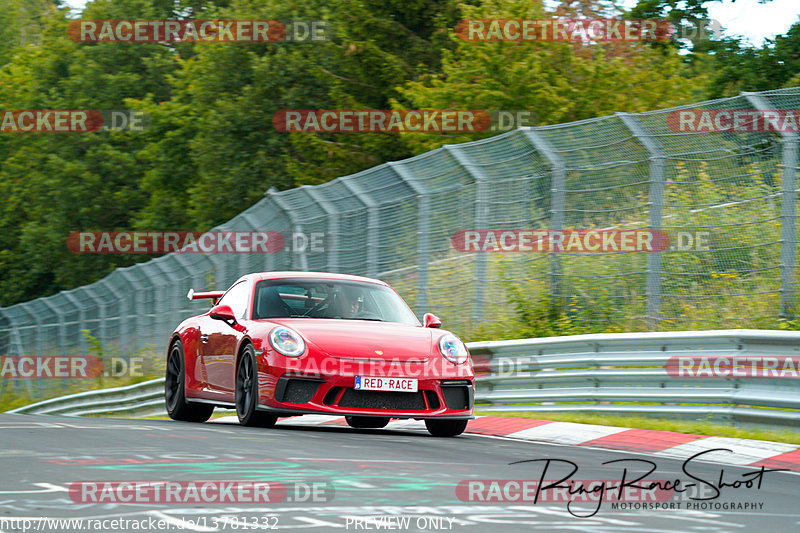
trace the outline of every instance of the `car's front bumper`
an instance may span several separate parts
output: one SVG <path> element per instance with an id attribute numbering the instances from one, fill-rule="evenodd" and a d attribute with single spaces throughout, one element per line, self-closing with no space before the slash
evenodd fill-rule
<path id="1" fill-rule="evenodd" d="M 470 367 L 462 365 L 458 368 L 454 365 L 443 372 L 440 366 L 434 368 L 430 362 L 420 366 L 419 371 L 391 371 L 389 361 L 384 368 L 373 366 L 363 374 L 364 370 L 345 371 L 329 374 L 314 372 L 320 365 L 312 365 L 307 369 L 297 367 L 289 369 L 267 364 L 259 367 L 259 410 L 292 416 L 302 414 L 320 414 L 344 416 L 376 416 L 396 418 L 424 419 L 431 418 L 471 419 L 474 402 L 474 378 Z M 415 378 L 418 384 L 418 392 L 399 392 L 354 390 L 355 375 L 368 375 L 382 377 Z"/>

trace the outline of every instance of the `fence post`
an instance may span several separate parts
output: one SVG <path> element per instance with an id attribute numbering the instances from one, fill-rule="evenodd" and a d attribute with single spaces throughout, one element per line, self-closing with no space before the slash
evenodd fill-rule
<path id="1" fill-rule="evenodd" d="M 339 262 L 338 258 L 339 250 L 339 237 L 340 233 L 339 226 L 339 216 L 334 206 L 314 187 L 303 185 L 300 189 L 304 192 L 325 211 L 327 218 L 327 234 L 325 240 L 326 269 L 332 272 L 339 272 Z"/>
<path id="2" fill-rule="evenodd" d="M 367 277 L 376 278 L 378 271 L 378 253 L 379 219 L 378 206 L 374 200 L 361 189 L 359 185 L 352 180 L 353 176 L 347 176 L 339 178 L 342 185 L 347 189 L 364 205 L 367 211 L 366 243 L 367 255 L 367 266 L 366 273 Z"/>
<path id="3" fill-rule="evenodd" d="M 46 343 L 45 336 L 45 332 L 43 326 L 44 325 L 39 313 L 34 310 L 28 311 L 27 307 L 30 307 L 29 302 L 22 302 L 21 307 L 33 320 L 36 326 L 35 329 L 34 341 L 35 347 L 32 354 L 36 357 L 40 356 L 45 353 L 45 347 Z"/>
<path id="4" fill-rule="evenodd" d="M 210 253 L 208 254 L 202 254 L 214 265 L 214 287 L 211 287 L 212 290 L 224 290 L 230 286 L 227 282 L 227 270 L 226 259 L 220 254 Z M 204 235 L 205 233 L 200 236 Z"/>
<path id="5" fill-rule="evenodd" d="M 475 229 L 479 231 L 487 230 L 488 212 L 488 193 L 489 179 L 480 167 L 476 165 L 459 145 L 444 145 L 443 148 L 447 150 L 462 167 L 474 178 L 476 186 Z M 487 281 L 486 268 L 486 254 L 478 252 L 475 258 L 475 299 L 472 320 L 479 320 L 483 317 L 483 313 L 486 306 L 485 286 Z"/>
<path id="6" fill-rule="evenodd" d="M 25 352 L 25 347 L 22 340 L 18 325 L 12 323 L 13 318 L 9 318 L 9 346 L 7 356 L 16 355 L 22 356 L 27 354 Z M 40 387 L 39 383 L 41 380 L 24 379 L 23 381 L 30 397 L 34 395 L 31 385 L 31 381 L 36 381 L 39 388 Z M 17 380 L 9 380 L 3 379 L 2 382 L 5 385 L 8 381 L 12 381 L 12 389 L 15 389 L 14 383 L 19 381 Z M 37 395 L 40 389 L 37 388 Z"/>
<path id="7" fill-rule="evenodd" d="M 295 214 L 281 197 L 277 189 L 272 186 L 267 192 L 268 197 L 284 212 L 289 219 L 292 227 L 292 231 L 296 233 L 302 233 L 302 227 L 298 221 Z M 300 269 L 304 271 L 308 271 L 308 264 L 305 249 L 298 254 L 300 265 Z M 293 249 L 290 256 L 290 261 L 293 269 L 295 266 L 294 258 L 296 252 Z"/>
<path id="8" fill-rule="evenodd" d="M 632 114 L 624 113 L 615 113 L 618 117 L 648 152 L 650 162 L 649 171 L 650 177 L 649 204 L 649 226 L 651 231 L 662 230 L 662 220 L 664 185 L 664 163 L 666 156 L 660 143 L 650 135 Z M 647 317 L 648 329 L 653 330 L 659 330 L 661 307 L 661 284 L 662 264 L 661 251 L 648 253 L 646 280 Z"/>
<path id="9" fill-rule="evenodd" d="M 133 285 L 129 282 L 127 278 L 123 276 L 121 270 L 119 269 L 115 272 L 119 272 L 118 276 L 127 287 L 120 287 L 115 295 L 125 294 L 126 298 L 120 300 L 119 313 L 120 351 L 121 355 L 132 355 L 135 351 L 132 346 L 131 339 L 131 333 L 130 320 L 128 316 L 131 305 L 130 300 L 134 294 Z"/>
<path id="10" fill-rule="evenodd" d="M 156 316 L 160 318 L 156 327 L 156 335 L 153 348 L 158 349 L 163 339 L 167 339 L 169 335 L 179 323 L 178 316 L 180 313 L 180 300 L 167 297 L 171 287 L 176 287 L 183 278 L 175 271 L 168 270 L 166 262 L 171 258 L 167 255 L 149 261 L 154 268 L 159 270 L 161 274 L 160 278 L 166 282 L 161 285 L 164 289 L 158 292 L 158 300 L 156 300 L 156 309 L 160 308 L 160 311 L 156 311 Z M 162 302 L 159 307 L 158 302 Z M 179 293 L 183 291 L 176 291 Z"/>
<path id="11" fill-rule="evenodd" d="M 525 128 L 524 132 L 526 137 L 536 150 L 546 158 L 552 167 L 550 223 L 552 230 L 562 230 L 564 225 L 566 168 L 565 162 L 548 141 L 535 128 Z M 559 253 L 553 250 L 550 254 L 550 266 L 551 274 L 550 293 L 551 305 L 556 306 L 560 300 L 562 271 Z"/>
<path id="12" fill-rule="evenodd" d="M 254 221 L 254 217 L 246 211 L 239 214 L 235 219 L 241 226 L 237 225 L 237 230 L 242 231 L 248 231 L 252 232 L 258 229 L 257 223 Z M 236 255 L 238 262 L 237 270 L 240 276 L 252 272 L 249 262 L 249 256 L 252 254 L 246 253 L 241 253 L 237 251 Z M 247 225 L 246 229 L 242 230 L 242 226 Z"/>
<path id="13" fill-rule="evenodd" d="M 20 355 L 25 355 L 37 357 L 42 354 L 39 347 L 41 341 L 40 336 L 43 330 L 37 316 L 33 313 L 27 310 L 25 303 L 15 304 L 23 312 L 32 319 L 32 323 L 27 326 L 35 328 L 33 339 L 32 346 L 25 346 L 20 337 L 18 340 L 21 347 Z M 29 393 L 33 394 L 31 390 L 31 382 L 35 382 L 37 396 L 41 396 L 42 392 L 42 379 L 37 379 L 33 380 L 29 379 L 24 380 Z"/>
<path id="14" fill-rule="evenodd" d="M 405 183 L 415 192 L 418 202 L 417 225 L 416 229 L 417 239 L 417 268 L 418 272 L 416 305 L 418 313 L 424 313 L 428 311 L 428 276 L 429 254 L 429 234 L 428 227 L 430 211 L 430 199 L 427 190 L 422 181 L 416 178 L 402 163 L 396 162 L 387 163 Z"/>
<path id="15" fill-rule="evenodd" d="M 81 355 L 88 356 L 88 347 L 87 342 L 82 330 L 87 329 L 85 310 L 82 304 L 76 297 L 71 294 L 72 291 L 66 291 L 62 293 L 67 300 L 78 310 L 79 318 L 79 324 L 78 328 L 80 333 L 79 338 L 79 348 Z"/>
<path id="16" fill-rule="evenodd" d="M 42 298 L 41 302 L 53 312 L 59 324 L 59 334 L 58 344 L 60 353 L 58 354 L 61 356 L 67 355 L 66 338 L 67 338 L 66 331 L 66 322 L 64 318 L 64 314 L 59 307 L 52 304 L 47 300 L 50 298 Z M 39 355 L 44 355 L 40 353 Z"/>
<path id="17" fill-rule="evenodd" d="M 132 266 L 119 269 L 121 277 L 127 281 L 133 289 L 126 299 L 128 316 L 123 316 L 123 320 L 126 324 L 125 335 L 125 341 L 129 347 L 129 352 L 133 355 L 137 354 L 141 344 L 140 340 L 144 322 L 143 317 L 143 311 L 140 304 L 142 291 L 146 290 L 143 284 L 134 276 L 130 274 L 131 270 L 137 266 Z M 131 329 L 126 325 L 132 320 L 134 325 Z"/>
<path id="18" fill-rule="evenodd" d="M 0 307 L 0 356 L 11 355 L 11 344 L 12 322 L 11 318 L 8 317 L 4 311 L 4 308 Z"/>
<path id="19" fill-rule="evenodd" d="M 781 301 L 780 315 L 785 318 L 790 318 L 794 316 L 793 308 L 794 286 L 793 277 L 796 264 L 796 205 L 797 183 L 796 174 L 798 162 L 798 134 L 782 130 L 774 122 L 775 118 L 768 118 L 765 113 L 765 119 L 770 120 L 775 130 L 780 132 L 782 139 L 782 160 L 781 164 L 782 172 L 781 197 L 781 249 L 780 253 L 781 269 Z M 742 94 L 755 109 L 762 111 L 771 111 L 775 110 L 763 96 L 757 93 L 743 92 Z"/>
<path id="20" fill-rule="evenodd" d="M 204 290 L 205 286 L 203 275 L 204 270 L 199 269 L 196 263 L 192 263 L 192 260 L 187 257 L 187 254 L 178 252 L 174 254 L 175 260 L 188 276 L 181 279 L 182 283 L 184 280 L 187 284 L 182 287 L 178 287 L 177 293 L 180 294 L 192 289 L 198 292 Z M 181 321 L 183 318 L 183 310 L 186 305 L 186 300 L 181 299 L 179 305 L 176 305 L 176 313 L 181 316 Z"/>
<path id="21" fill-rule="evenodd" d="M 106 302 L 94 293 L 93 284 L 88 286 L 90 291 L 92 291 L 93 300 L 98 303 L 98 338 L 104 351 L 109 349 L 108 342 L 108 335 L 107 331 L 108 327 L 107 322 L 107 315 Z"/>

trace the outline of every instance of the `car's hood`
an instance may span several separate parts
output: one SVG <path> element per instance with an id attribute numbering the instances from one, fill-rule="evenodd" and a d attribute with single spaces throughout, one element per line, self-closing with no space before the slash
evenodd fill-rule
<path id="1" fill-rule="evenodd" d="M 330 319 L 303 319 L 271 319 L 270 322 L 277 323 L 291 328 L 298 332 L 311 344 L 333 357 L 360 359 L 378 359 L 390 361 L 424 361 L 431 355 L 432 341 L 431 330 L 426 328 L 395 323 L 358 320 Z"/>

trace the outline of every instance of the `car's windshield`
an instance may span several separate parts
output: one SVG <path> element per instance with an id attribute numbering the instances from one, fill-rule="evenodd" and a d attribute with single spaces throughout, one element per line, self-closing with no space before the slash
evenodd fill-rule
<path id="1" fill-rule="evenodd" d="M 372 283 L 350 281 L 319 279 L 281 279 L 260 281 L 256 286 L 253 313 L 253 319 L 274 318 L 320 318 L 394 322 L 419 326 L 419 322 L 407 305 L 393 290 L 385 286 Z"/>

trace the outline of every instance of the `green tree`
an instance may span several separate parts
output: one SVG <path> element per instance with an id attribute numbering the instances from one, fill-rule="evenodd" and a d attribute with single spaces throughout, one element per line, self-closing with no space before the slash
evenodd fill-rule
<path id="1" fill-rule="evenodd" d="M 76 255 L 66 249 L 66 240 L 69 233 L 77 230 L 130 228 L 133 216 L 146 200 L 139 187 L 141 170 L 135 155 L 143 148 L 141 142 L 132 133 L 104 131 L 95 133 L 0 133 L 0 195 L 4 200 L 0 214 L 0 303 L 6 305 L 94 281 L 118 266 L 133 263 L 132 256 L 108 256 Z M 100 110 L 123 109 L 127 98 L 152 94 L 168 97 L 167 73 L 174 68 L 173 51 L 163 46 L 135 46 L 114 43 L 80 44 L 68 39 L 66 9 L 57 10 L 46 4 L 38 17 L 42 42 L 19 44 L 0 71 L 0 101 L 3 109 L 79 109 Z M 168 14 L 163 9 L 135 0 L 127 2 L 95 2 L 88 5 L 85 16 L 92 18 L 162 18 Z"/>
<path id="2" fill-rule="evenodd" d="M 375 0 L 292 2 L 241 0 L 209 2 L 162 0 L 96 0 L 88 4 L 81 18 L 102 19 L 225 18 L 229 19 L 328 20 L 336 37 L 325 43 L 176 43 L 172 44 L 76 43 L 67 38 L 67 13 L 42 0 L 43 10 L 34 16 L 42 37 L 35 42 L 16 43 L 1 52 L 0 99 L 3 109 L 135 109 L 147 113 L 151 123 L 144 132 L 102 132 L 91 134 L 0 134 L 0 194 L 4 199 L 0 213 L 0 306 L 96 281 L 116 267 L 147 259 L 141 256 L 74 255 L 65 248 L 68 233 L 81 230 L 166 229 L 205 230 L 236 215 L 262 197 L 268 187 L 286 188 L 303 183 L 317 183 L 411 153 L 400 136 L 365 134 L 342 135 L 288 134 L 275 131 L 271 121 L 276 111 L 283 109 L 386 108 L 401 83 L 437 68 L 443 35 L 440 28 L 454 24 L 459 15 L 454 3 L 429 0 L 379 2 Z M 9 0 L 27 6 L 27 0 Z"/>
<path id="3" fill-rule="evenodd" d="M 180 59 L 181 68 L 171 80 L 172 98 L 166 104 L 153 97 L 136 104 L 153 117 L 154 125 L 147 134 L 148 142 L 140 156 L 148 165 L 143 185 L 151 200 L 135 222 L 141 228 L 157 223 L 188 224 L 195 229 L 205 229 L 232 217 L 262 197 L 267 188 L 319 183 L 411 154 L 400 135 L 350 134 L 283 133 L 275 130 L 272 119 L 277 111 L 289 109 L 387 109 L 391 99 L 401 97 L 396 87 L 438 68 L 445 26 L 454 25 L 459 15 L 454 3 L 429 0 L 380 2 L 373 0 L 290 2 L 241 0 L 213 12 L 214 17 L 292 20 L 323 20 L 333 29 L 334 39 L 325 42 L 210 45 L 197 45 L 195 57 Z"/>
<path id="4" fill-rule="evenodd" d="M 462 41 L 451 31 L 454 50 L 445 52 L 441 72 L 407 84 L 398 91 L 414 108 L 437 109 L 522 110 L 530 111 L 536 124 L 540 125 L 566 122 L 612 114 L 618 111 L 636 112 L 666 107 L 688 102 L 702 80 L 688 78 L 689 72 L 675 49 L 668 48 L 656 49 L 638 43 L 606 43 L 596 44 L 510 41 L 482 42 Z M 514 18 L 536 19 L 553 16 L 539 5 L 522 0 L 486 0 L 479 6 L 463 6 L 464 16 L 469 19 Z M 412 133 L 405 134 L 417 154 L 447 143 L 461 142 L 489 136 L 495 133 L 489 131 L 481 133 L 450 134 Z M 399 108 L 405 107 L 398 101 L 395 105 Z"/>
<path id="5" fill-rule="evenodd" d="M 777 36 L 756 49 L 745 45 L 739 39 L 731 38 L 711 44 L 708 49 L 708 54 L 712 56 L 713 73 L 707 90 L 709 99 L 736 95 L 743 91 L 759 91 L 800 85 L 800 22 L 796 22 L 784 36 Z"/>

